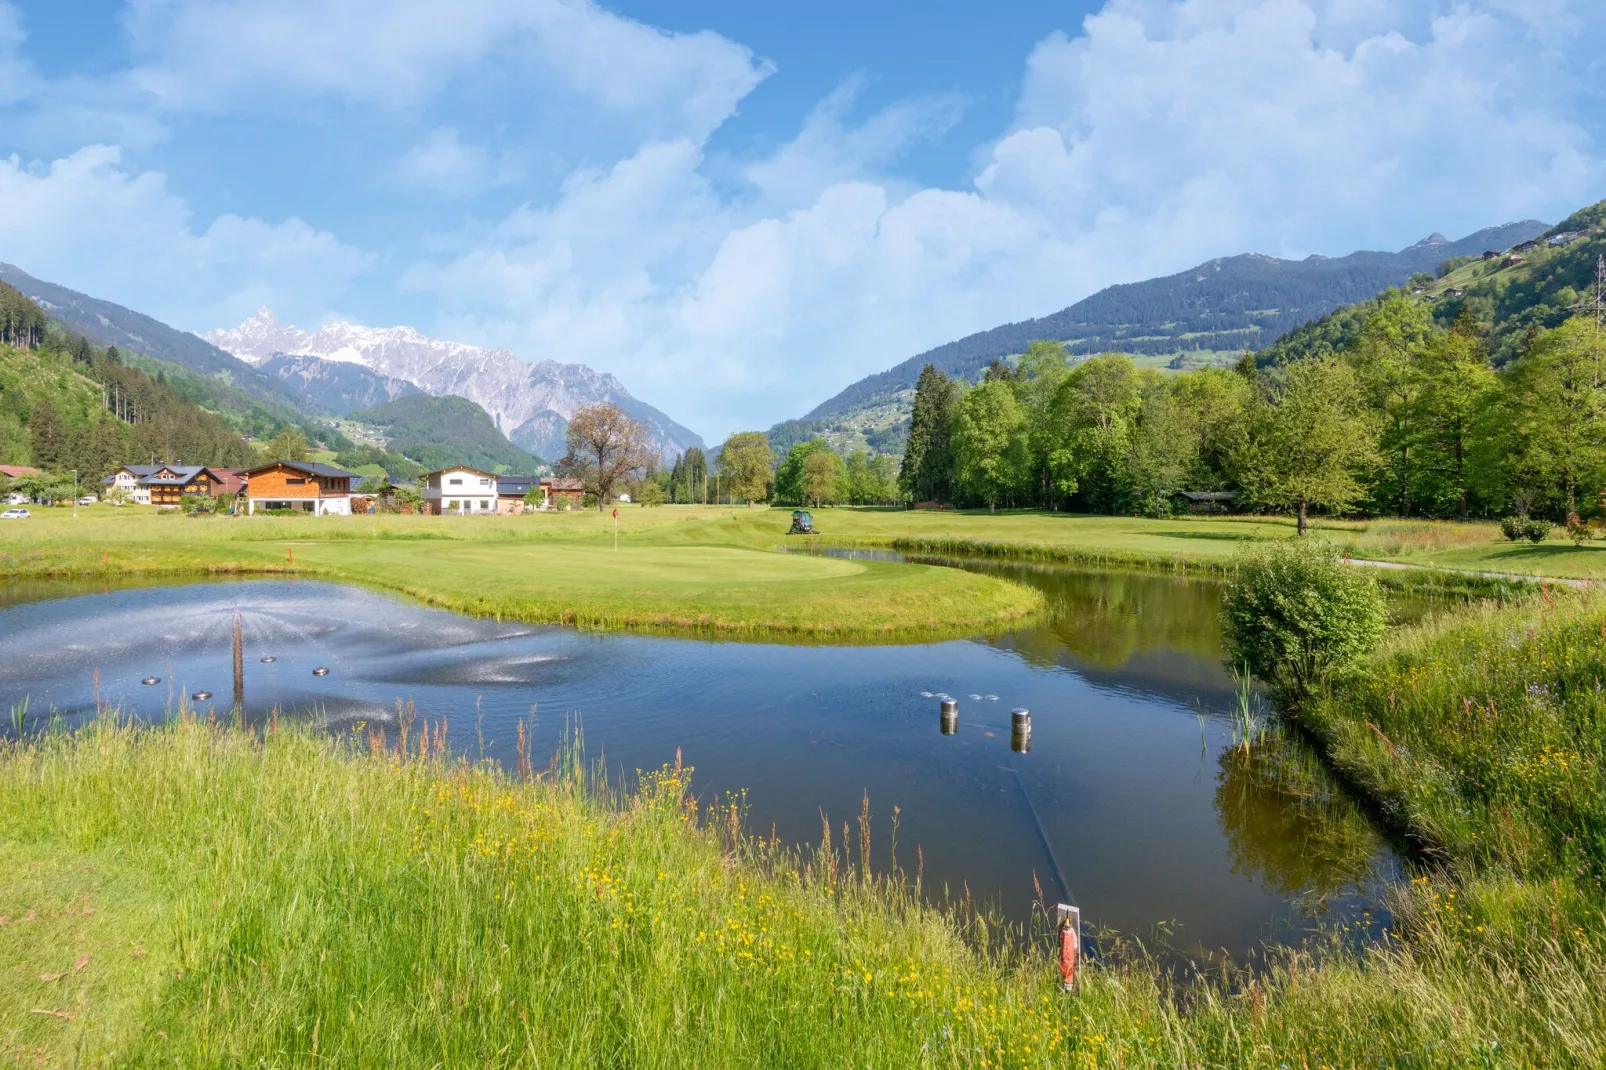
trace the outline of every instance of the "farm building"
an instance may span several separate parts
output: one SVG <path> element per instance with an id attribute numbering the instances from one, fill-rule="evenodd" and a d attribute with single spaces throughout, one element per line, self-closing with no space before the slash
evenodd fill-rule
<path id="1" fill-rule="evenodd" d="M 539 482 L 546 498 L 544 508 L 577 508 L 581 506 L 584 490 L 584 480 L 575 478 L 545 477 Z"/>
<path id="2" fill-rule="evenodd" d="M 240 473 L 244 480 L 249 513 L 254 513 L 260 509 L 293 509 L 317 515 L 349 515 L 351 511 L 352 484 L 358 477 L 352 473 L 321 463 L 279 460 L 254 467 Z"/>
<path id="3" fill-rule="evenodd" d="M 494 515 L 498 510 L 498 487 L 496 474 L 464 466 L 455 466 L 428 473 L 421 481 L 425 512 L 434 515 Z"/>

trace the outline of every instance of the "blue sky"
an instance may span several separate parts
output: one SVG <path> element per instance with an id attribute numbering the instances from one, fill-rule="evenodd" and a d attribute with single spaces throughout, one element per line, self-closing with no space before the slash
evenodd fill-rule
<path id="1" fill-rule="evenodd" d="M 1404 246 L 1436 229 L 1454 236 L 1518 218 L 1554 219 L 1605 196 L 1606 6 L 1595 0 L 1097 0 L 1060 4 L 727 3 L 722 0 L 627 0 L 614 6 L 556 0 L 0 0 L 0 260 L 196 331 L 236 324 L 262 304 L 307 329 L 331 319 L 390 325 L 615 372 L 632 391 L 711 439 L 799 414 L 853 380 L 965 333 L 1056 310 L 1106 285 L 1177 271 L 1214 256 L 1252 250 L 1285 257 Z"/>

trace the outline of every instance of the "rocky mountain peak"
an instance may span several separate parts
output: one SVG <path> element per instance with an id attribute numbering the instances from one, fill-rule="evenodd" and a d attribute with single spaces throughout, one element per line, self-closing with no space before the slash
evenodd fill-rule
<path id="1" fill-rule="evenodd" d="M 435 396 L 460 396 L 479 404 L 513 443 L 546 458 L 564 454 L 563 434 L 572 415 L 581 405 L 602 401 L 614 402 L 644 424 L 666 461 L 692 446 L 702 447 L 700 437 L 634 397 L 615 376 L 578 364 L 552 361 L 526 362 L 510 350 L 432 338 L 410 326 L 366 327 L 348 323 L 325 324 L 312 334 L 281 323 L 265 308 L 235 328 L 208 332 L 206 340 L 234 355 L 258 365 L 280 354 L 364 367 L 386 380 L 399 380 Z"/>

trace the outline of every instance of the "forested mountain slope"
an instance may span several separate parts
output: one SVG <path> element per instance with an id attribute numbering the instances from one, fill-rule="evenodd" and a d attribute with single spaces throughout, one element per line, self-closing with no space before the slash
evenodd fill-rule
<path id="1" fill-rule="evenodd" d="M 116 347 L 100 349 L 81 337 L 54 328 L 40 333 L 36 345 L 0 345 L 0 463 L 23 464 L 60 472 L 78 469 L 82 485 L 91 486 L 118 465 L 152 460 L 232 466 L 248 464 L 255 458 L 251 447 L 218 416 L 205 411 L 173 388 L 125 362 Z M 0 282 L 0 303 L 8 306 L 27 298 Z"/>
<path id="2" fill-rule="evenodd" d="M 512 444 L 496 427 L 487 413 L 478 404 L 458 396 L 439 397 L 418 393 L 350 414 L 350 419 L 376 428 L 386 438 L 389 448 L 408 457 L 430 470 L 461 463 L 490 471 L 529 474 L 541 461 Z"/>
<path id="3" fill-rule="evenodd" d="M 1500 367 L 1518 356 L 1525 338 L 1534 331 L 1558 327 L 1592 298 L 1602 255 L 1606 255 L 1606 200 L 1574 214 L 1535 239 L 1528 239 L 1497 255 L 1472 258 L 1411 294 L 1416 300 L 1430 304 L 1434 321 L 1444 327 L 1454 323 L 1465 309 L 1484 335 L 1493 364 Z M 1368 299 L 1343 307 L 1294 331 L 1257 354 L 1257 365 L 1266 366 L 1342 350 L 1355 343 L 1366 319 L 1381 298 L 1372 294 Z"/>
<path id="4" fill-rule="evenodd" d="M 305 399 L 280 382 L 192 334 L 178 330 L 141 313 L 31 276 L 14 265 L 0 263 L 0 279 L 37 303 L 62 330 L 83 337 L 98 347 L 116 346 L 126 363 L 138 366 L 152 378 L 160 378 L 202 408 L 223 416 L 235 430 L 255 438 L 267 438 L 286 426 L 299 426 L 310 439 L 327 438 L 329 431 L 318 419 L 330 411 Z"/>
<path id="5" fill-rule="evenodd" d="M 1487 229 L 1452 242 L 1436 234 L 1396 253 L 1358 252 L 1339 258 L 1314 256 L 1295 262 L 1252 253 L 1214 260 L 1175 275 L 1136 283 L 1112 286 L 1052 315 L 997 327 L 921 353 L 884 372 L 860 380 L 805 415 L 803 421 L 825 421 L 889 401 L 913 389 L 922 368 L 929 362 L 948 375 L 974 381 L 991 361 L 1020 353 L 1034 340 L 1060 340 L 1073 356 L 1113 350 L 1150 358 L 1209 356 L 1262 348 L 1286 332 L 1342 306 L 1369 298 L 1388 287 L 1401 285 L 1419 272 L 1432 272 L 1447 259 L 1503 249 L 1545 233 L 1546 223 L 1526 221 Z M 907 397 L 897 402 L 906 411 Z"/>

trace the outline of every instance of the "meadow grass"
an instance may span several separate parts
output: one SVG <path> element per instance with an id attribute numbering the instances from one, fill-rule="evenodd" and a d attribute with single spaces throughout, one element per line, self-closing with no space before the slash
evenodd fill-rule
<path id="1" fill-rule="evenodd" d="M 1596 1056 L 1606 1010 L 1599 959 L 1538 931 L 1534 945 L 1472 933 L 1451 887 L 1423 882 L 1402 893 L 1397 938 L 1367 947 L 1339 933 L 1298 950 L 1272 951 L 1254 974 L 1182 977 L 1116 940 L 1071 997 L 1058 992 L 1048 955 L 963 906 L 928 906 L 907 845 L 895 875 L 868 873 L 870 838 L 895 834 L 895 824 L 867 810 L 847 834 L 800 853 L 743 833 L 739 810 L 725 801 L 701 808 L 686 795 L 690 772 L 672 764 L 641 776 L 630 792 L 606 789 L 572 751 L 543 773 L 453 759 L 424 725 L 406 741 L 356 734 L 343 741 L 269 724 L 253 729 L 183 717 L 163 727 L 138 727 L 105 715 L 84 729 L 0 743 L 0 1059 L 15 1065 L 308 1065 L 617 1067 L 1582 1066 Z"/>

